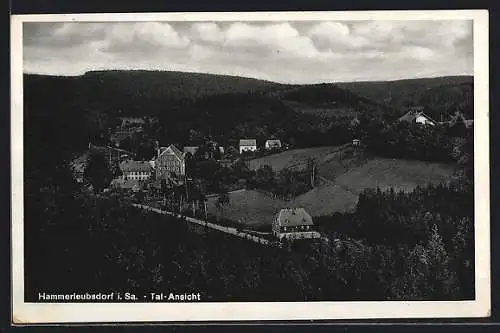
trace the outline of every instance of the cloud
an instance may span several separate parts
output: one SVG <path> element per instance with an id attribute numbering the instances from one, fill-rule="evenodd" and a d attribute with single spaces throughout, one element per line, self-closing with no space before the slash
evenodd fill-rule
<path id="1" fill-rule="evenodd" d="M 223 32 L 216 23 L 212 22 L 207 23 L 194 23 L 191 28 L 192 35 L 191 35 L 193 39 L 198 41 L 215 43 L 222 42 L 225 38 Z"/>
<path id="2" fill-rule="evenodd" d="M 151 22 L 138 22 L 129 24 L 115 24 L 108 30 L 107 39 L 108 44 L 104 50 L 108 52 L 126 52 L 133 51 L 142 53 L 146 53 L 160 51 L 166 48 L 184 48 L 191 42 L 186 36 L 182 36 L 167 23 Z"/>
<path id="3" fill-rule="evenodd" d="M 378 80 L 445 75 L 471 74 L 473 59 L 472 21 L 362 21 L 272 22 L 130 22 L 104 23 L 24 23 L 23 43 L 24 47 L 24 68 L 26 72 L 38 72 L 48 74 L 74 75 L 93 69 L 115 69 L 128 68 L 177 70 L 248 76 L 281 82 L 302 83 L 362 80 Z"/>

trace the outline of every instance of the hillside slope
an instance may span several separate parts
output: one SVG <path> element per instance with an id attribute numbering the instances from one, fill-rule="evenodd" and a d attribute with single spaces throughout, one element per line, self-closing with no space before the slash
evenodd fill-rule
<path id="1" fill-rule="evenodd" d="M 338 83 L 336 85 L 341 88 L 348 90 L 356 94 L 377 102 L 392 106 L 401 112 L 411 105 L 421 105 L 425 107 L 427 112 L 432 116 L 440 118 L 441 114 L 446 117 L 454 113 L 455 109 L 463 110 L 469 117 L 473 116 L 472 106 L 473 92 L 473 85 L 474 81 L 472 76 L 450 76 L 444 77 L 376 82 L 360 82 Z M 464 103 L 464 105 L 456 106 L 455 103 Z"/>

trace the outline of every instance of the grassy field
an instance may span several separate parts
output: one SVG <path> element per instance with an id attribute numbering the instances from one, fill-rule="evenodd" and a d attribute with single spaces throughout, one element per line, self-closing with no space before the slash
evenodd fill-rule
<path id="1" fill-rule="evenodd" d="M 351 169 L 344 173 L 332 179 L 337 185 L 348 188 L 355 193 L 360 193 L 366 188 L 374 188 L 378 187 L 382 190 L 392 187 L 396 190 L 411 191 L 418 185 L 425 185 L 431 183 L 435 184 L 448 181 L 452 177 L 454 169 L 452 165 L 419 161 L 412 161 L 395 159 L 379 158 L 374 158 L 361 165 Z"/>
<path id="2" fill-rule="evenodd" d="M 264 165 L 268 165 L 272 166 L 273 170 L 278 171 L 282 170 L 283 168 L 298 165 L 305 167 L 309 158 L 314 158 L 321 161 L 329 159 L 340 150 L 342 146 L 330 146 L 326 147 L 321 147 L 301 149 L 295 149 L 254 159 L 249 161 L 249 166 L 251 170 L 255 170 Z"/>
<path id="3" fill-rule="evenodd" d="M 244 224 L 249 226 L 270 225 L 272 220 L 273 215 L 277 213 L 281 208 L 285 208 L 289 205 L 286 201 L 266 195 L 256 191 L 248 190 L 248 191 L 232 193 L 230 195 L 230 204 L 224 208 L 224 217 L 237 221 L 240 221 Z M 217 197 L 209 198 L 207 208 L 209 213 L 214 214 L 218 214 L 215 204 L 217 200 Z"/>
<path id="4" fill-rule="evenodd" d="M 323 147 L 317 148 L 293 150 L 278 154 L 268 156 L 254 160 L 254 168 L 258 165 L 269 164 L 276 170 L 305 161 L 311 156 L 323 161 L 318 167 L 320 184 L 310 191 L 299 196 L 288 202 L 256 191 L 247 191 L 230 194 L 230 206 L 225 208 L 225 217 L 242 223 L 250 227 L 262 227 L 271 223 L 273 217 L 281 208 L 292 207 L 303 207 L 313 216 L 318 216 L 347 211 L 354 209 L 357 203 L 359 194 L 365 189 L 378 187 L 382 190 L 392 188 L 396 190 L 410 191 L 419 185 L 423 186 L 430 183 L 436 184 L 450 180 L 454 171 L 454 166 L 445 164 L 364 156 L 363 154 L 355 155 L 348 149 L 341 155 L 338 147 Z M 208 208 L 213 215 L 218 213 L 215 207 L 216 198 L 210 198 Z"/>
<path id="5" fill-rule="evenodd" d="M 293 199 L 290 206 L 297 207 L 303 207 L 313 216 L 327 215 L 336 212 L 344 212 L 355 208 L 359 197 L 354 193 L 352 193 L 347 189 L 332 183 L 325 183 L 318 186 L 312 190 Z"/>

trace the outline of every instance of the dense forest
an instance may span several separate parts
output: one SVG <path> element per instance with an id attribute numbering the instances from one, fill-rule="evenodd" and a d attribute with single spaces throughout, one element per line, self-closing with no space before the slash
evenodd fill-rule
<path id="1" fill-rule="evenodd" d="M 33 300 L 39 290 L 48 292 L 126 290 L 145 291 L 167 289 L 203 291 L 202 298 L 207 301 L 240 300 L 264 301 L 422 299 L 471 299 L 474 295 L 473 200 L 473 132 L 459 122 L 447 127 L 421 128 L 397 122 L 397 106 L 385 106 L 341 89 L 328 90 L 328 85 L 318 86 L 321 90 L 284 87 L 264 81 L 187 74 L 96 72 L 79 77 L 65 78 L 25 75 L 24 147 L 26 288 L 28 300 Z M 362 194 L 355 212 L 322 217 L 317 221 L 329 240 L 325 242 L 289 245 L 283 248 L 265 247 L 210 231 L 191 227 L 181 221 L 144 213 L 130 207 L 126 199 L 89 193 L 73 181 L 68 163 L 86 148 L 89 140 L 106 140 L 106 129 L 118 115 L 151 115 L 158 118 L 158 123 L 147 124 L 143 137 L 133 138 L 143 146 L 145 155 L 156 137 L 163 144 L 201 142 L 210 134 L 223 144 L 233 144 L 242 136 L 256 137 L 259 143 L 270 137 L 280 138 L 295 147 L 342 144 L 355 137 L 360 137 L 367 151 L 375 155 L 453 162 L 461 165 L 463 172 L 449 185 L 419 188 L 412 193 L 369 191 Z M 233 184 L 248 172 L 241 163 L 230 171 L 208 161 L 202 167 L 194 165 L 192 171 L 216 192 L 220 183 Z M 357 111 L 356 117 L 346 117 L 328 121 L 315 115 L 296 112 L 286 104 L 284 98 L 322 106 L 331 103 L 353 106 Z M 442 82 L 432 86 L 419 102 L 453 107 L 464 108 L 472 101 L 459 88 L 445 89 Z M 279 188 L 281 176 L 262 170 L 254 175 L 256 182 L 268 181 L 269 188 Z M 304 177 L 299 180 L 306 185 L 308 179 Z"/>
<path id="2" fill-rule="evenodd" d="M 381 103 L 386 105 L 390 105 L 398 110 L 402 111 L 411 106 L 419 105 L 426 107 L 426 112 L 437 121 L 441 121 L 441 115 L 448 121 L 447 117 L 455 111 L 456 103 L 467 102 L 458 107 L 463 110 L 468 119 L 473 119 L 473 104 L 471 103 L 473 94 L 473 76 L 449 76 L 444 77 L 417 79 L 375 82 L 360 82 L 338 83 L 336 85 L 341 88 L 351 91 L 358 95 Z"/>
<path id="3" fill-rule="evenodd" d="M 36 300 L 37 290 L 49 292 L 69 292 L 84 290 L 100 292 L 129 290 L 141 294 L 154 290 L 201 291 L 203 301 L 279 301 L 328 300 L 385 300 L 389 299 L 438 300 L 472 299 L 474 295 L 473 199 L 471 183 L 465 178 L 450 186 L 421 188 L 410 194 L 377 191 L 363 193 L 355 213 L 325 217 L 317 222 L 328 236 L 329 242 L 288 244 L 284 248 L 266 247 L 198 227 L 193 227 L 183 221 L 140 211 L 117 197 L 92 196 L 74 185 L 66 168 L 47 170 L 51 180 L 63 185 L 56 186 L 47 184 L 40 190 L 29 188 L 32 198 L 26 201 L 26 287 L 28 300 Z"/>
<path id="4" fill-rule="evenodd" d="M 423 105 L 430 116 L 438 120 L 449 120 L 456 111 L 462 112 L 469 118 L 473 117 L 472 79 L 468 77 L 399 81 L 388 83 L 390 90 L 399 91 L 399 99 L 387 103 L 377 91 L 382 89 L 381 83 L 354 83 L 350 85 L 321 84 L 315 85 L 285 85 L 252 79 L 204 74 L 171 72 L 127 71 L 111 71 L 107 72 L 91 72 L 79 77 L 55 77 L 35 75 L 25 75 L 24 90 L 25 101 L 32 117 L 52 117 L 64 119 L 46 119 L 64 124 L 67 118 L 76 120 L 86 135 L 80 136 L 81 141 L 107 136 L 106 129 L 114 124 L 117 116 L 155 116 L 161 121 L 147 131 L 148 137 L 154 137 L 163 144 L 191 145 L 201 142 L 211 134 L 224 145 L 235 145 L 240 137 L 257 138 L 259 144 L 270 138 L 279 138 L 297 147 L 306 147 L 344 143 L 357 134 L 351 130 L 353 120 L 361 117 L 384 118 L 385 123 L 393 123 L 405 112 L 400 107 L 411 105 Z M 311 109 L 319 105 L 321 114 L 336 114 L 334 118 L 325 118 L 313 112 L 301 112 L 290 106 L 290 101 Z M 411 96 L 412 102 L 401 102 Z M 74 148 L 82 147 L 81 143 Z"/>

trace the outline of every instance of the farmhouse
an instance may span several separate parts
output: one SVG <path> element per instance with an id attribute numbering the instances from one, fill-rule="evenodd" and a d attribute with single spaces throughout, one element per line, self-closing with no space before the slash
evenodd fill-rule
<path id="1" fill-rule="evenodd" d="M 239 143 L 239 148 L 240 154 L 246 151 L 251 151 L 253 152 L 257 150 L 257 146 L 256 139 L 241 139 Z"/>
<path id="2" fill-rule="evenodd" d="M 435 126 L 436 122 L 433 120 L 423 112 L 423 107 L 412 107 L 406 114 L 399 118 L 399 121 L 404 121 L 410 123 L 414 123 L 422 125 L 426 125 Z"/>
<path id="3" fill-rule="evenodd" d="M 265 148 L 268 150 L 279 149 L 282 147 L 281 141 L 273 139 L 274 140 L 266 140 L 265 144 Z"/>
<path id="4" fill-rule="evenodd" d="M 320 238 L 320 234 L 314 230 L 314 226 L 312 218 L 303 208 L 289 208 L 285 209 L 281 209 L 279 213 L 275 217 L 272 224 L 273 235 L 282 241 L 283 238 L 290 239 L 303 239 Z"/>
<path id="5" fill-rule="evenodd" d="M 146 161 L 124 160 L 119 165 L 120 170 L 122 173 L 121 179 L 126 180 L 136 180 L 143 181 L 152 177 L 153 171 L 151 164 Z"/>
<path id="6" fill-rule="evenodd" d="M 178 148 L 173 145 L 166 147 L 160 147 L 157 151 L 157 156 L 154 163 L 155 169 L 156 179 L 165 179 L 169 178 L 172 174 L 178 177 L 185 177 L 185 154 L 181 152 Z"/>

